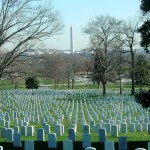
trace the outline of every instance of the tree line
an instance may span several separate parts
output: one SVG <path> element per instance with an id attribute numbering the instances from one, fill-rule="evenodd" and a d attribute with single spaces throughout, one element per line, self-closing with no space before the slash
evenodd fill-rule
<path id="1" fill-rule="evenodd" d="M 51 3 L 47 4 L 43 4 L 42 2 L 38 2 L 37 5 L 33 5 L 34 0 L 1 0 L 0 11 L 1 11 L 0 16 L 0 78 L 6 75 L 4 71 L 8 70 L 11 72 L 15 70 L 12 66 L 17 69 L 19 68 L 23 74 L 27 69 L 27 74 L 33 73 L 48 77 L 53 78 L 56 85 L 61 80 L 67 79 L 68 89 L 71 85 L 73 89 L 75 78 L 75 74 L 86 69 L 87 64 L 91 64 L 92 80 L 99 85 L 102 84 L 103 88 L 103 95 L 106 95 L 107 87 L 108 82 L 115 82 L 116 76 L 119 78 L 120 84 L 120 94 L 122 90 L 121 80 L 127 76 L 131 78 L 132 85 L 131 92 L 132 96 L 135 92 L 135 84 L 139 83 L 141 87 L 149 82 L 148 76 L 141 80 L 136 78 L 140 78 L 147 74 L 149 75 L 149 65 L 143 56 L 136 58 L 137 49 L 139 49 L 139 43 L 148 53 L 149 49 L 149 39 L 150 34 L 149 18 L 150 2 L 146 0 L 141 0 L 141 5 L 140 7 L 143 13 L 143 16 L 134 18 L 126 21 L 117 19 L 108 15 L 99 15 L 89 21 L 85 27 L 83 27 L 82 32 L 89 35 L 90 42 L 89 51 L 93 54 L 90 59 L 74 54 L 67 55 L 57 54 L 45 55 L 39 56 L 35 59 L 26 61 L 25 62 L 17 58 L 20 56 L 26 51 L 39 44 L 43 40 L 61 32 L 63 28 L 62 16 L 53 8 Z M 145 70 L 143 67 L 142 74 L 138 73 L 137 65 L 141 66 L 145 64 Z M 141 35 L 141 43 L 138 39 L 139 32 Z M 142 62 L 137 62 L 137 60 Z M 17 63 L 19 61 L 22 63 Z M 19 67 L 20 65 L 23 69 Z"/>
<path id="2" fill-rule="evenodd" d="M 94 56 L 98 54 L 87 52 L 89 53 L 76 53 L 72 54 L 58 53 L 49 54 L 51 53 L 40 54 L 31 56 L 23 56 L 25 55 L 19 57 L 12 63 L 8 69 L 4 74 L 9 76 L 14 84 L 18 81 L 18 78 L 34 77 L 34 76 L 48 79 L 53 85 L 58 86 L 61 84 L 67 84 L 68 89 L 73 89 L 76 82 L 81 83 L 83 78 L 88 77 L 89 81 L 94 83 L 92 84 L 97 84 L 97 88 L 100 88 L 100 85 L 103 85 L 103 71 L 99 63 L 99 57 Z M 110 83 L 117 83 L 120 87 L 120 95 L 123 90 L 124 84 L 122 80 L 132 79 L 132 70 L 130 54 L 126 53 L 123 53 L 119 50 L 114 50 L 112 54 L 108 57 L 111 61 L 107 74 L 107 78 L 106 93 L 107 91 L 107 85 Z M 150 86 L 150 64 L 149 55 L 139 53 L 135 53 L 134 58 L 135 56 L 135 69 L 134 67 L 135 75 L 135 81 L 134 86 L 138 86 L 140 89 L 144 86 Z"/>

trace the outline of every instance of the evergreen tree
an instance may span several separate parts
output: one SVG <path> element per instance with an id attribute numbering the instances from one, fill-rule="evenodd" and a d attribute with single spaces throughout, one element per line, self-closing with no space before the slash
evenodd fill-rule
<path id="1" fill-rule="evenodd" d="M 144 14 L 150 12 L 150 1 L 148 0 L 141 0 L 141 4 L 140 9 L 142 10 Z"/>
<path id="2" fill-rule="evenodd" d="M 138 57 L 135 64 L 136 68 L 135 66 L 135 81 L 136 85 L 140 86 L 140 89 L 143 87 L 141 86 L 148 85 L 146 86 L 150 85 L 150 67 L 148 63 L 144 58 L 145 57 L 141 55 L 139 56 Z"/>
<path id="3" fill-rule="evenodd" d="M 26 88 L 29 89 L 38 89 L 39 85 L 39 82 L 36 77 L 28 77 L 25 82 Z"/>
<path id="4" fill-rule="evenodd" d="M 149 52 L 150 42 L 150 21 L 148 18 L 146 21 L 145 20 L 143 24 L 138 30 L 138 31 L 141 35 L 141 46 L 145 48 L 144 49 L 147 51 L 145 52 Z M 142 10 L 143 14 L 144 15 L 148 14 L 150 11 L 150 0 L 141 0 L 141 4 L 140 9 Z"/>

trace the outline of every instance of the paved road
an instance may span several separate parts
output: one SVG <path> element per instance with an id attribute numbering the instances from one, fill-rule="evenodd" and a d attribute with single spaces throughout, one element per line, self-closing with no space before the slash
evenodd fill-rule
<path id="1" fill-rule="evenodd" d="M 47 85 L 47 84 L 40 83 L 39 88 L 40 89 L 48 89 L 50 88 L 48 87 L 52 85 Z"/>

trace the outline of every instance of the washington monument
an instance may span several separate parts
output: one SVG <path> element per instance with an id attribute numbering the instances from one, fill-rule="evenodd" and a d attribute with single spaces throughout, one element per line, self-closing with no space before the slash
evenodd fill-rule
<path id="1" fill-rule="evenodd" d="M 71 25 L 70 32 L 70 52 L 73 53 L 74 53 L 74 45 L 73 32 L 72 27 Z"/>

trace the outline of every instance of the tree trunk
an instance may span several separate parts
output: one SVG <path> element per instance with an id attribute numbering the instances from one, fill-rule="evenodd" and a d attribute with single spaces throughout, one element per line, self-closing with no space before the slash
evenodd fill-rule
<path id="1" fill-rule="evenodd" d="M 2 77 L 2 72 L 0 72 L 0 80 Z"/>
<path id="2" fill-rule="evenodd" d="M 74 74 L 72 74 L 72 90 L 74 87 Z"/>
<path id="3" fill-rule="evenodd" d="M 131 93 L 131 95 L 134 95 L 135 91 L 135 72 L 134 59 L 134 53 L 132 47 L 130 47 L 131 53 L 131 57 L 132 61 L 131 59 L 132 63 L 131 61 L 132 67 L 131 78 L 132 82 Z"/>
<path id="4" fill-rule="evenodd" d="M 104 70 L 103 83 L 102 82 L 103 86 L 103 95 L 105 96 L 106 95 L 107 85 L 107 69 L 105 67 Z"/>
<path id="5" fill-rule="evenodd" d="M 121 74 L 119 70 L 119 84 L 120 96 L 122 93 L 122 85 L 121 78 Z"/>
<path id="6" fill-rule="evenodd" d="M 3 70 L 1 66 L 0 68 L 0 79 L 1 79 L 3 74 Z"/>
<path id="7" fill-rule="evenodd" d="M 108 82 L 103 82 L 102 86 L 103 84 L 103 95 L 105 96 L 106 95 L 107 83 Z"/>
<path id="8" fill-rule="evenodd" d="M 120 81 L 120 96 L 122 93 L 122 87 L 121 78 Z"/>
<path id="9" fill-rule="evenodd" d="M 68 90 L 70 87 L 70 77 L 69 73 L 67 78 L 68 82 Z"/>
<path id="10" fill-rule="evenodd" d="M 134 95 L 135 91 L 134 82 L 134 77 L 133 74 L 131 80 L 132 78 L 132 84 L 131 91 L 131 95 Z"/>

